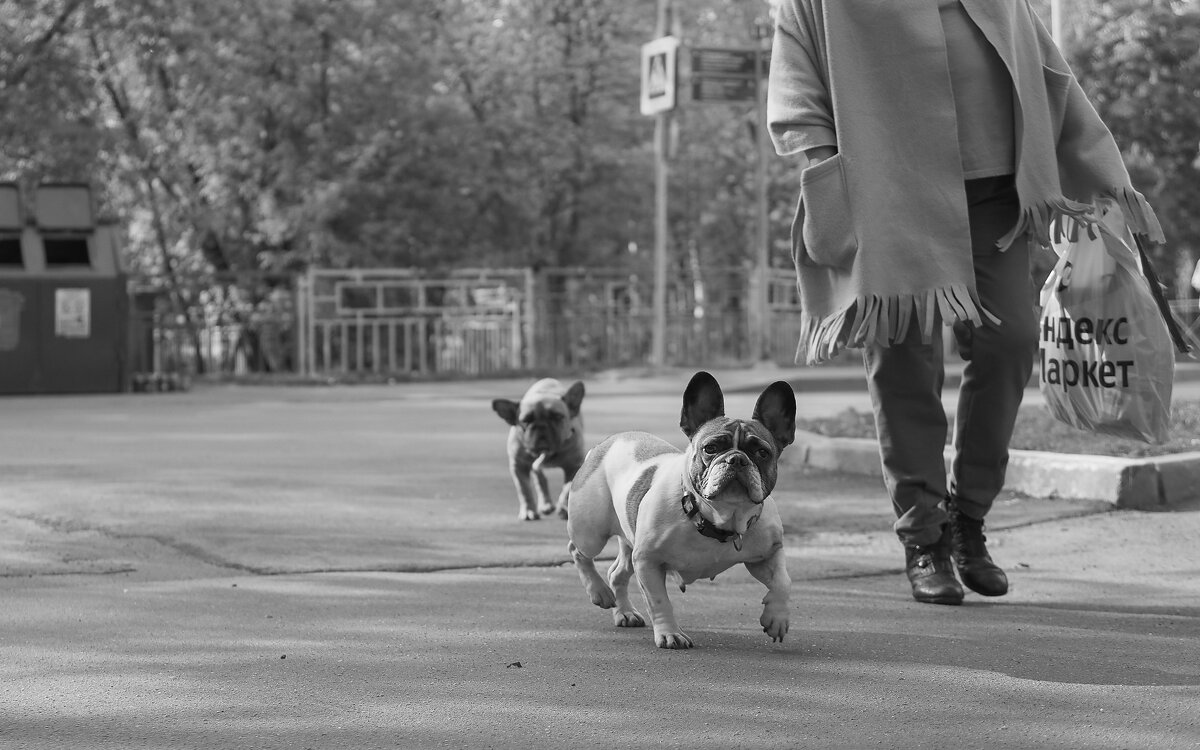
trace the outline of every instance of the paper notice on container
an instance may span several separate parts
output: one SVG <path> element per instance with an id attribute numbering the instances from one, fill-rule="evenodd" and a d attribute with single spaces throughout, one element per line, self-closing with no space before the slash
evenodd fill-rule
<path id="1" fill-rule="evenodd" d="M 55 335 L 67 338 L 90 338 L 90 289 L 82 289 L 60 288 L 55 290 Z"/>

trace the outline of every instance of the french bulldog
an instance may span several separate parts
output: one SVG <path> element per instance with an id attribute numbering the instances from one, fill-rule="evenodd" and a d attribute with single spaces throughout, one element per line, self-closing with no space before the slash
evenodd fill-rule
<path id="1" fill-rule="evenodd" d="M 770 494 L 776 485 L 780 452 L 795 439 L 796 400 L 791 387 L 781 380 L 770 385 L 758 397 L 751 421 L 725 417 L 723 392 L 711 373 L 697 372 L 684 391 L 680 425 L 690 442 L 682 452 L 665 440 L 644 432 L 623 432 L 608 438 L 590 450 L 572 484 L 568 550 L 592 603 L 611 610 L 616 627 L 644 627 L 646 621 L 630 602 L 627 583 L 635 572 L 647 604 L 658 648 L 691 649 L 694 641 L 679 628 L 666 590 L 667 575 L 677 580 L 681 591 L 698 578 L 712 578 L 740 562 L 767 588 L 760 624 L 772 641 L 782 641 L 788 629 L 790 576 L 786 570 L 781 517 Z M 618 537 L 618 553 L 604 581 L 593 562 L 612 536 Z"/>
<path id="2" fill-rule="evenodd" d="M 565 390 L 558 380 L 547 378 L 535 382 L 519 401 L 494 399 L 491 406 L 510 427 L 507 439 L 507 449 L 510 472 L 518 493 L 518 520 L 538 520 L 541 514 L 557 513 L 562 518 L 567 518 L 571 481 L 582 464 L 584 456 L 583 422 L 580 408 L 585 392 L 584 383 L 577 381 Z M 564 483 L 556 505 L 550 499 L 549 484 L 543 467 L 558 467 L 564 471 Z"/>

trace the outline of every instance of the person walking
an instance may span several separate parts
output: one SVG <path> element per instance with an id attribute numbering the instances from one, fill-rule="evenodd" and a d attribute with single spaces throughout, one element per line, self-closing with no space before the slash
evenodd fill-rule
<path id="1" fill-rule="evenodd" d="M 987 597 L 1008 593 L 1007 575 L 991 558 L 984 533 L 984 521 L 1004 481 L 1015 418 L 1032 371 L 1039 328 L 1030 273 L 1031 246 L 1049 246 L 1056 222 L 1094 222 L 1097 201 L 1115 201 L 1132 231 L 1156 243 L 1164 239 L 1153 209 L 1132 185 L 1116 143 L 1026 0 L 780 0 L 768 84 L 767 124 L 778 154 L 806 156 L 791 240 L 803 315 L 797 360 L 812 364 L 830 359 L 846 348 L 861 348 L 876 423 L 885 481 L 897 518 L 894 528 L 905 549 L 905 568 L 916 601 L 959 605 L 965 586 Z M 942 454 L 949 426 L 941 398 L 944 380 L 942 326 L 951 325 L 965 363 L 954 424 L 952 462 L 948 476 Z"/>

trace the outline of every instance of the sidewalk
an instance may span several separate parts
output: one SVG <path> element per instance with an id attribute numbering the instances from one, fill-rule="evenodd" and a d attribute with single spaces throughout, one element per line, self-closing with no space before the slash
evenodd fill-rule
<path id="1" fill-rule="evenodd" d="M 906 746 L 999 748 L 1200 747 L 1200 582 L 1193 563 L 1200 513 L 1147 514 L 1078 507 L 1067 516 L 1057 504 L 1006 499 L 989 534 L 997 559 L 1011 572 L 1012 592 L 994 601 L 970 594 L 961 608 L 914 604 L 906 590 L 899 547 L 886 527 L 887 504 L 874 484 L 839 476 L 788 477 L 789 569 L 793 576 L 792 628 L 783 644 L 769 643 L 756 624 L 763 588 L 739 568 L 671 595 L 682 623 L 698 647 L 681 653 L 655 649 L 648 629 L 621 630 L 588 601 L 572 567 L 551 562 L 563 559 L 563 526 L 447 513 L 409 518 L 390 513 L 348 527 L 311 520 L 298 535 L 259 520 L 225 565 L 201 559 L 211 542 L 177 527 L 170 548 L 144 534 L 97 532 L 115 562 L 126 561 L 126 571 L 0 578 L 0 747 L 22 748 L 499 748 L 821 748 L 896 747 L 899 726 Z M 283 561 L 298 571 L 264 575 L 229 566 Z M 441 550 L 450 569 L 391 573 L 389 566 L 417 570 Z M 58 554 L 87 556 L 87 548 L 58 542 Z M 91 536 L 79 526 L 69 536 Z"/>
<path id="2" fill-rule="evenodd" d="M 793 621 L 785 643 L 771 644 L 756 625 L 764 588 L 739 569 L 671 594 L 682 624 L 699 646 L 687 652 L 655 649 L 649 630 L 614 628 L 608 614 L 590 604 L 568 559 L 562 521 L 518 522 L 504 457 L 502 425 L 488 404 L 512 383 L 365 388 L 200 387 L 184 394 L 4 399 L 0 410 L 0 748 L 521 748 L 851 748 L 896 746 L 997 748 L 1198 747 L 1200 743 L 1200 585 L 1195 554 L 1200 508 L 1149 514 L 1115 509 L 1108 503 L 1003 496 L 989 522 L 989 544 L 1013 581 L 1010 595 L 993 600 L 970 594 L 962 607 L 921 606 L 910 598 L 883 488 L 877 478 L 820 472 L 788 462 L 775 494 L 786 524 Z M 585 400 L 590 437 L 638 424 L 677 439 L 678 383 L 671 379 L 656 388 L 596 385 Z M 753 401 L 750 392 L 727 400 L 739 414 Z"/>

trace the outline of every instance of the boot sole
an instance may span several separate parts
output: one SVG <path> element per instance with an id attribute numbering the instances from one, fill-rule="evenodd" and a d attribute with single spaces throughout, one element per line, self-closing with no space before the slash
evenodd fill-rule
<path id="1" fill-rule="evenodd" d="M 1006 595 L 1009 592 L 1007 587 L 1003 590 L 987 589 L 983 587 L 977 587 L 968 582 L 964 578 L 963 582 L 965 586 L 977 594 L 988 597 L 998 597 Z"/>
<path id="2" fill-rule="evenodd" d="M 920 603 L 924 603 L 944 605 L 961 605 L 963 601 L 963 596 L 931 596 L 921 597 L 914 594 L 913 599 Z"/>

